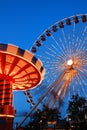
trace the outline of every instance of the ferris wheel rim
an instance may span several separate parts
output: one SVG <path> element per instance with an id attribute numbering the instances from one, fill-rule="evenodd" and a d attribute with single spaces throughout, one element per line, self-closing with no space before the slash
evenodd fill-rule
<path id="1" fill-rule="evenodd" d="M 65 21 L 65 20 L 73 18 L 76 16 L 76 17 L 80 17 L 79 21 L 80 19 L 81 21 L 81 16 L 85 16 L 83 15 L 87 16 L 87 13 L 83 14 L 76 14 L 62 19 L 57 21 L 58 22 L 53 23 L 53 24 L 43 31 L 42 32 L 36 39 L 32 45 L 33 46 L 37 46 L 35 45 L 38 40 L 40 40 L 41 36 L 45 34 L 48 29 L 49 31 L 52 27 L 53 26 L 58 24 L 62 21 L 66 22 Z M 30 52 L 31 50 L 33 48 L 30 48 Z M 60 27 L 58 26 L 57 26 L 58 28 Z M 72 20 L 72 22 L 73 22 L 73 21 Z M 43 42 L 43 41 L 42 40 L 42 42 Z"/>

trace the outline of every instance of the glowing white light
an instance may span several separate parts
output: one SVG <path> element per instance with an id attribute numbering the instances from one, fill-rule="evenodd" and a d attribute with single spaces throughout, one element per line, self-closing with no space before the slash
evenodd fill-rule
<path id="1" fill-rule="evenodd" d="M 71 66 L 73 64 L 73 60 L 71 59 L 67 61 L 67 65 Z"/>

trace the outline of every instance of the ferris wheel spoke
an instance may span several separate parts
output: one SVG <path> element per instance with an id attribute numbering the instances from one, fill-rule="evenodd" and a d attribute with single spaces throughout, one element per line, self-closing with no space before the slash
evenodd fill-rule
<path id="1" fill-rule="evenodd" d="M 39 53 L 42 53 L 40 54 L 42 56 L 42 58 L 44 57 L 44 58 L 51 59 L 52 57 L 55 58 L 55 55 L 50 53 L 47 49 L 46 50 L 44 49 L 43 50 L 39 50 Z M 37 54 L 38 57 L 40 56 Z M 45 50 L 45 51 L 44 51 Z M 42 54 L 42 55 L 41 54 Z"/>
<path id="2" fill-rule="evenodd" d="M 51 60 L 51 58 L 44 55 L 37 55 L 37 58 L 38 56 L 41 60 L 42 58 L 45 63 L 46 60 L 49 61 Z"/>
<path id="3" fill-rule="evenodd" d="M 43 59 L 43 64 L 44 62 L 45 66 L 55 66 L 55 67 L 59 64 L 61 64 L 61 59 L 63 63 L 64 61 L 63 62 L 62 58 L 56 59 L 57 58 L 53 59 L 55 58 L 52 59 L 51 57 L 51 60 L 45 59 Z M 41 59 L 43 58 L 42 56 Z"/>
<path id="4" fill-rule="evenodd" d="M 47 49 L 49 50 L 47 51 L 51 51 L 49 52 L 55 55 L 57 55 L 57 52 L 52 49 L 44 44 L 43 46 Z"/>
<path id="5" fill-rule="evenodd" d="M 82 95 L 81 88 L 79 80 L 80 80 L 79 77 L 79 75 L 77 75 L 76 78 L 76 86 L 78 86 L 78 88 L 76 94 L 78 93 L 81 97 Z"/>
<path id="6" fill-rule="evenodd" d="M 45 66 L 51 71 L 49 72 L 54 71 L 55 72 L 56 70 L 56 74 L 58 69 L 60 72 L 61 68 L 59 68 L 59 70 L 57 65 L 51 65 L 53 66 L 47 65 Z M 56 69 L 53 68 L 54 66 L 55 68 Z"/>
<path id="7" fill-rule="evenodd" d="M 66 37 L 66 33 L 65 32 L 63 27 L 62 32 L 64 38 L 65 46 L 66 44 L 67 46 L 66 45 L 64 50 L 64 51 L 68 53 L 69 49 L 68 47 L 68 42 Z"/>
<path id="8" fill-rule="evenodd" d="M 57 53 L 56 57 L 58 55 L 57 59 L 60 60 L 60 59 L 64 61 L 65 61 L 65 58 L 63 57 L 67 56 L 65 54 L 59 55 Z M 59 51 L 58 48 L 57 48 L 52 44 L 51 44 L 53 49 L 57 51 Z M 63 53 L 65 53 L 63 51 L 65 50 L 60 51 Z M 62 49 L 62 48 L 61 47 L 61 49 Z"/>
<path id="9" fill-rule="evenodd" d="M 74 50 L 75 48 L 75 52 L 76 50 L 79 46 L 78 42 L 79 44 L 79 39 L 80 35 L 81 31 L 80 33 L 81 30 L 79 28 L 80 31 L 78 31 L 78 26 L 79 23 L 73 25 L 75 25 L 74 37 L 75 41 L 74 39 L 73 45 L 75 46 Z M 78 35 L 77 36 L 77 34 L 78 34 Z"/>
<path id="10" fill-rule="evenodd" d="M 39 51 L 41 50 L 38 51 L 41 52 L 42 55 L 39 57 L 50 60 L 50 58 L 51 60 L 53 56 L 54 58 L 55 59 L 58 54 L 57 55 L 58 52 L 52 50 L 55 50 L 45 45 L 44 46 L 43 50 Z M 61 55 L 63 54 L 59 54 L 59 58 L 60 56 L 63 60 L 64 58 L 62 57 L 65 57 Z M 47 51 L 44 51 L 45 47 Z M 39 56 L 38 54 L 37 56 Z M 47 56 L 46 57 L 46 55 L 47 55 Z"/>
<path id="11" fill-rule="evenodd" d="M 77 46 L 76 51 L 80 50 L 78 51 L 82 50 L 80 49 L 84 47 L 84 36 L 87 30 L 87 27 L 85 27 L 83 31 L 81 33 L 79 37 L 81 38 L 79 39 L 80 38 L 76 39 L 79 40 L 75 42 L 78 43 Z"/>
<path id="12" fill-rule="evenodd" d="M 69 37 L 68 36 L 69 42 L 69 52 L 70 50 L 69 54 L 72 55 L 75 50 L 75 37 L 76 39 L 75 35 L 76 27 L 76 23 L 71 23 L 70 27 L 71 26 L 70 28 Z"/>
<path id="13" fill-rule="evenodd" d="M 85 67 L 83 70 L 83 73 L 86 73 L 87 76 L 87 69 Z"/>
<path id="14" fill-rule="evenodd" d="M 73 54 L 75 52 L 75 45 L 76 45 L 76 36 L 75 36 L 75 33 L 76 33 L 76 23 L 74 22 L 74 23 L 71 23 L 71 25 L 70 26 L 68 26 L 68 29 L 69 31 L 65 33 L 65 36 L 67 34 L 67 38 L 66 38 L 67 40 L 66 40 L 66 45 L 67 45 L 67 54 L 71 56 L 71 54 Z M 73 24 L 73 27 L 72 24 Z M 68 33 L 68 34 L 67 33 Z"/>
<path id="15" fill-rule="evenodd" d="M 73 37 L 72 33 L 73 35 L 72 28 L 72 23 L 70 23 L 70 25 L 69 25 L 67 30 L 66 28 L 67 33 L 65 32 L 67 35 L 67 44 L 66 42 L 67 48 L 67 54 L 70 55 L 72 54 L 72 49 L 73 45 L 72 47 L 73 42 L 72 41 Z"/>
<path id="16" fill-rule="evenodd" d="M 62 55 L 66 55 L 64 53 L 64 51 L 61 46 L 60 47 L 57 41 L 55 41 L 58 47 L 58 48 L 53 44 L 51 44 L 52 48 L 56 51 L 57 51 L 57 54 L 59 50 L 61 50 Z M 51 37 L 55 40 L 56 40 L 54 37 L 54 36 Z M 60 49 L 59 49 L 59 48 L 60 48 Z"/>
<path id="17" fill-rule="evenodd" d="M 80 76 L 82 74 L 85 78 L 87 76 L 87 72 L 86 74 L 85 71 L 79 68 L 78 69 Z"/>
<path id="18" fill-rule="evenodd" d="M 58 48 L 58 50 L 61 50 L 58 52 L 61 56 L 63 56 L 61 55 L 66 56 L 65 52 L 63 51 L 66 50 L 63 42 L 61 38 L 60 37 L 59 35 L 59 43 L 53 35 L 51 35 L 51 36 Z M 60 44 L 61 44 L 61 45 L 60 46 Z M 61 46 L 62 46 L 62 47 L 61 48 Z"/>
<path id="19" fill-rule="evenodd" d="M 79 92 L 83 92 L 85 95 L 87 99 L 87 91 L 86 93 L 87 90 L 83 89 L 85 88 L 83 87 L 87 85 L 87 83 L 85 84 L 82 77 L 80 76 L 82 75 L 78 75 L 77 79 L 78 77 L 78 81 L 80 86 L 81 91 Z M 81 96 L 82 96 L 82 95 L 81 94 Z"/>
<path id="20" fill-rule="evenodd" d="M 47 50 L 50 50 L 48 54 L 48 52 L 44 52 L 49 55 L 50 59 L 52 60 L 51 56 L 50 58 L 50 52 L 51 54 L 54 58 L 54 59 L 57 58 L 57 54 L 58 55 L 58 59 L 62 59 L 65 60 L 63 54 L 55 51 L 52 51 L 52 49 L 47 47 L 46 47 L 46 45 L 44 46 L 47 48 L 49 49 Z M 53 53 L 52 54 L 52 52 L 53 52 Z"/>
<path id="21" fill-rule="evenodd" d="M 79 78 L 80 76 L 82 80 L 80 80 L 84 82 L 82 83 L 86 86 L 87 85 L 86 76 L 84 75 L 85 74 L 80 72 L 78 75 L 79 75 Z"/>
<path id="22" fill-rule="evenodd" d="M 78 74 L 75 79 L 76 79 L 76 82 L 74 86 L 74 96 L 75 95 L 78 93 L 81 97 L 82 95 L 82 94 L 80 90 L 81 90 L 79 81 Z M 76 86 L 77 88 L 76 90 L 75 88 Z"/>

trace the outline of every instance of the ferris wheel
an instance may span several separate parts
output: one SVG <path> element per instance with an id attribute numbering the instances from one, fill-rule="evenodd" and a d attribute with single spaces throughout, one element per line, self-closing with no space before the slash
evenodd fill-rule
<path id="1" fill-rule="evenodd" d="M 81 14 L 73 16 L 61 20 L 55 23 L 44 31 L 36 40 L 32 46 L 30 50 L 35 56 L 41 60 L 44 66 L 45 70 L 45 75 L 43 80 L 41 84 L 36 87 L 36 88 L 29 91 L 27 91 L 27 95 L 30 101 L 29 101 L 33 108 L 32 110 L 37 109 L 35 108 L 40 107 L 44 104 L 52 108 L 56 106 L 59 110 L 63 110 L 64 112 L 64 106 L 65 108 L 68 103 L 68 102 L 72 96 L 73 95 L 77 94 L 83 97 L 87 98 L 87 14 Z M 31 94 L 32 98 L 32 102 L 30 99 L 28 95 Z"/>

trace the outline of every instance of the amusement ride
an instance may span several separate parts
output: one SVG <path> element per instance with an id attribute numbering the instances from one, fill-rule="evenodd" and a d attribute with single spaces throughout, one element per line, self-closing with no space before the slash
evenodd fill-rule
<path id="1" fill-rule="evenodd" d="M 24 50 L 15 46 L 11 44 L 4 44 L 0 43 L 0 129 L 5 130 L 12 130 L 12 128 L 13 120 L 15 116 L 15 112 L 16 112 L 14 107 L 13 106 L 13 91 L 19 91 L 17 90 L 23 91 L 28 90 L 36 86 L 40 83 L 43 78 L 44 74 L 44 69 L 42 65 L 41 61 L 36 58 L 35 57 L 33 54 L 26 50 Z"/>
<path id="2" fill-rule="evenodd" d="M 63 117 L 65 117 L 68 104 L 68 101 L 71 99 L 72 95 L 78 94 L 78 95 L 83 97 L 87 100 L 87 14 L 78 14 L 80 15 L 71 16 L 67 18 L 61 19 L 63 20 L 58 21 L 44 31 L 35 41 L 30 49 L 31 52 L 34 53 L 35 57 L 38 57 L 42 62 L 46 72 L 43 80 L 40 85 L 34 89 L 33 89 L 27 92 L 32 96 L 33 104 L 29 102 L 32 107 L 32 108 L 29 112 L 19 124 L 20 127 L 24 122 L 32 113 L 32 112 L 38 108 L 41 109 L 43 105 L 47 106 L 51 108 L 57 107 L 60 112 L 62 113 Z"/>
<path id="3" fill-rule="evenodd" d="M 1 113 L 1 110 L 0 113 L 0 118 L 4 117 L 8 118 L 8 116 L 12 116 L 12 120 L 15 116 L 15 110 L 13 106 L 12 105 L 13 94 L 12 93 L 13 90 L 23 90 L 24 94 L 28 97 L 28 102 L 31 108 L 29 112 L 27 113 L 23 119 L 18 125 L 17 127 L 18 127 L 22 126 L 25 121 L 29 117 L 31 116 L 33 111 L 37 109 L 41 109 L 44 104 L 50 108 L 52 108 L 57 107 L 58 111 L 63 111 L 64 115 L 68 104 L 68 101 L 71 99 L 72 95 L 78 94 L 83 97 L 87 98 L 87 14 L 78 14 L 80 15 L 71 16 L 58 21 L 44 31 L 36 40 L 33 44 L 29 51 L 23 50 L 13 45 L 9 44 L 0 44 L 0 94 L 0 110 L 3 108 Z M 11 108 L 11 112 L 9 112 L 10 110 Z M 5 111 L 3 110 L 6 109 Z"/>

